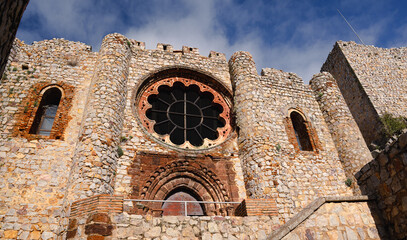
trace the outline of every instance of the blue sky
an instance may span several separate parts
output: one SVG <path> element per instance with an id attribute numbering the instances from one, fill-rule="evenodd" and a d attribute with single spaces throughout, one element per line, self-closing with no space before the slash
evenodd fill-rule
<path id="1" fill-rule="evenodd" d="M 253 56 L 259 72 L 262 68 L 271 67 L 298 74 L 306 83 L 320 68 L 336 40 L 359 41 L 335 9 L 339 9 L 355 29 L 366 44 L 381 47 L 396 47 L 407 46 L 407 0 L 382 0 L 304 1 L 284 0 L 162 0 L 115 0 L 31 0 L 20 23 L 17 37 L 28 44 L 45 39 L 60 38 L 83 42 L 92 46 L 94 51 L 98 50 L 104 36 L 109 33 L 118 32 L 130 38 L 146 42 L 146 48 L 154 49 L 157 43 L 168 43 L 179 49 L 183 46 L 197 47 L 202 55 L 208 55 L 211 50 L 225 53 L 228 58 L 235 52 L 240 50 L 249 51 Z"/>

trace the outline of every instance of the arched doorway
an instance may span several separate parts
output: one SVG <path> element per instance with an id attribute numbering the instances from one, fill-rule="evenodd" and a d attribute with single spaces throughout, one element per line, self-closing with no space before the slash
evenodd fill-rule
<path id="1" fill-rule="evenodd" d="M 205 212 L 205 208 L 204 204 L 196 203 L 188 202 L 190 203 L 180 202 L 177 201 L 201 201 L 200 197 L 194 192 L 190 189 L 184 187 L 175 189 L 169 193 L 165 199 L 167 201 L 162 205 L 163 215 L 166 216 L 176 215 L 193 216 L 202 216 L 206 215 Z"/>

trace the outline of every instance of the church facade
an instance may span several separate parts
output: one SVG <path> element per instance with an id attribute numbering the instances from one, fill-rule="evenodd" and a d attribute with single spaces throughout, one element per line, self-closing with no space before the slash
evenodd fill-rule
<path id="1" fill-rule="evenodd" d="M 385 143 L 383 116 L 390 113 L 394 118 L 406 116 L 407 49 L 385 49 L 359 45 L 352 42 L 337 42 L 318 74 L 306 85 L 297 75 L 270 68 L 263 69 L 259 76 L 250 53 L 237 51 L 228 61 L 223 53 L 211 51 L 208 57 L 200 55 L 197 48 L 187 47 L 177 50 L 167 44 L 158 44 L 156 49 L 145 49 L 145 44 L 118 34 L 110 34 L 105 37 L 98 53 L 85 44 L 61 39 L 46 40 L 27 45 L 16 39 L 0 87 L 1 110 L 0 169 L 2 176 L 0 193 L 1 238 L 10 239 L 271 239 L 329 239 L 345 238 L 354 239 L 405 238 L 407 215 L 406 156 L 407 134 Z"/>

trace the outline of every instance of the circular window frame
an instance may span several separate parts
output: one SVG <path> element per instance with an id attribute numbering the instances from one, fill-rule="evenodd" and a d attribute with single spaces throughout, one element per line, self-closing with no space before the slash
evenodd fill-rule
<path id="1" fill-rule="evenodd" d="M 213 88 L 197 80 L 188 77 L 169 76 L 167 75 L 160 79 L 151 82 L 138 91 L 137 93 L 135 105 L 136 109 L 135 110 L 138 120 L 146 132 L 158 142 L 171 147 L 181 150 L 202 150 L 211 149 L 220 145 L 226 141 L 230 137 L 232 132 L 231 119 L 231 111 L 230 102 L 222 93 L 217 91 Z M 201 93 L 208 92 L 213 95 L 214 99 L 212 100 L 212 104 L 218 104 L 224 109 L 218 116 L 225 121 L 225 125 L 216 129 L 218 133 L 218 139 L 212 140 L 205 138 L 203 140 L 203 144 L 199 146 L 194 146 L 186 139 L 183 144 L 179 145 L 172 142 L 169 134 L 162 135 L 155 132 L 154 127 L 155 121 L 148 118 L 146 114 L 147 110 L 153 106 L 148 101 L 149 96 L 159 94 L 158 88 L 163 85 L 165 85 L 171 88 L 178 82 L 182 83 L 186 88 L 193 85 L 196 85 Z"/>

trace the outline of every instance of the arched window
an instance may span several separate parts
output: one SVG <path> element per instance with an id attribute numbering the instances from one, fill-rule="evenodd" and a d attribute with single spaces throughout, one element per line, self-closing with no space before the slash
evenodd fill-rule
<path id="1" fill-rule="evenodd" d="M 305 151 L 313 151 L 313 147 L 312 146 L 310 137 L 307 129 L 306 122 L 302 115 L 299 113 L 295 111 L 291 112 L 290 117 L 294 130 L 298 145 L 300 150 Z"/>
<path id="2" fill-rule="evenodd" d="M 36 134 L 46 136 L 50 136 L 52 127 L 54 122 L 62 94 L 60 89 L 56 87 L 53 87 L 46 90 L 43 95 L 37 111 L 31 128 L 29 134 Z"/>
<path id="3" fill-rule="evenodd" d="M 165 202 L 162 206 L 164 216 L 178 215 L 187 216 L 201 216 L 205 215 L 204 207 L 202 203 L 193 203 L 189 202 L 186 207 L 184 202 L 177 202 L 180 201 L 202 201 L 194 192 L 187 188 L 182 187 L 173 190 L 167 195 L 168 196 L 164 199 L 169 201 Z"/>

